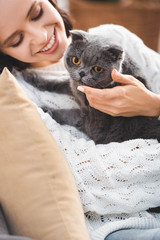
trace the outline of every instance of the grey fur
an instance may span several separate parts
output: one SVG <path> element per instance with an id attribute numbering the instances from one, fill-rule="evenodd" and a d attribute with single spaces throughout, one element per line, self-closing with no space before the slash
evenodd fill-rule
<path id="1" fill-rule="evenodd" d="M 71 31 L 72 37 L 72 42 L 65 53 L 65 65 L 71 77 L 70 81 L 65 81 L 65 90 L 70 94 L 72 93 L 80 107 L 80 109 L 63 109 L 59 110 L 49 109 L 44 107 L 44 110 L 49 112 L 52 117 L 58 122 L 62 124 L 68 124 L 76 127 L 80 130 L 87 134 L 90 138 L 94 140 L 96 144 L 114 142 L 120 142 L 131 139 L 140 138 L 145 138 L 147 139 L 152 138 L 160 141 L 160 123 L 156 117 L 145 117 L 141 116 L 126 118 L 128 117 L 113 117 L 97 110 L 89 106 L 88 102 L 85 95 L 77 90 L 78 85 L 85 85 L 101 89 L 114 87 L 120 84 L 113 82 L 111 75 L 112 70 L 115 69 L 125 74 L 129 74 L 140 80 L 142 82 L 147 86 L 146 81 L 142 75 L 141 72 L 136 63 L 132 61 L 128 54 L 124 52 L 121 46 L 114 45 L 108 42 L 106 38 L 95 35 L 91 35 L 83 31 L 77 31 Z M 32 76 L 27 81 L 37 86 L 41 85 L 48 90 L 52 91 L 56 91 L 59 83 L 55 82 L 49 83 L 48 87 L 46 81 L 43 85 L 43 80 Z M 81 61 L 79 65 L 74 65 L 71 58 L 76 57 Z M 97 73 L 93 70 L 95 66 L 103 68 L 103 72 Z M 64 91 L 63 84 L 60 89 Z"/>

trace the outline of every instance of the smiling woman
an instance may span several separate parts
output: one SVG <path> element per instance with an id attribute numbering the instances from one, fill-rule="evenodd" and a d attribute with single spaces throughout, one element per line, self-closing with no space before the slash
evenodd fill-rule
<path id="1" fill-rule="evenodd" d="M 1 75 L 0 84 L 0 148 L 0 202 L 5 210 L 10 229 L 13 234 L 27 235 L 38 240 L 68 239 L 73 240 L 89 240 L 88 232 L 92 240 L 116 239 L 120 240 L 129 239 L 122 229 L 129 229 L 131 240 L 151 240 L 154 234 L 156 240 L 160 240 L 160 215 L 151 213 L 148 209 L 155 208 L 160 205 L 160 166 L 159 162 L 160 156 L 160 147 L 156 140 L 151 139 L 136 139 L 119 143 L 112 142 L 108 144 L 97 144 L 86 137 L 83 133 L 68 125 L 62 126 L 43 111 L 44 107 L 48 107 L 52 109 L 66 109 L 77 108 L 77 103 L 66 87 L 66 82 L 70 77 L 64 65 L 64 53 L 71 41 L 70 32 L 72 25 L 70 20 L 66 13 L 59 8 L 54 0 L 0 0 L 0 73 L 5 66 L 11 70 L 12 75 L 5 69 Z M 80 85 L 84 82 L 77 81 L 78 87 L 83 93 L 79 92 L 75 88 L 76 93 L 85 97 L 85 102 L 99 111 L 115 116 L 158 116 L 160 112 L 160 96 L 150 91 L 140 82 L 131 76 L 109 71 L 106 73 L 121 85 L 110 89 L 98 89 Z M 91 38 L 93 33 L 99 40 L 103 34 L 110 43 L 114 42 L 128 52 L 133 60 L 140 64 L 143 73 L 155 92 L 160 93 L 160 55 L 146 47 L 140 39 L 122 26 L 112 25 L 105 25 L 90 30 Z M 55 92 L 50 87 L 43 89 L 49 83 L 59 83 L 63 93 Z M 104 66 L 94 65 L 90 74 L 104 73 Z M 75 54 L 70 58 L 75 67 L 81 65 L 81 58 Z M 98 49 L 91 48 L 96 62 Z M 86 56 L 85 63 L 89 60 L 89 50 L 85 49 Z M 34 75 L 40 84 L 33 86 Z M 79 43 L 77 42 L 76 51 L 80 53 Z M 70 180 L 74 177 L 77 189 L 73 187 L 74 181 Z M 114 238 L 114 231 L 118 231 L 118 237 Z M 69 167 L 69 172 L 66 168 L 66 160 Z M 85 76 L 83 70 L 79 77 Z M 52 141 L 54 138 L 59 146 Z M 133 232 L 138 231 L 138 236 Z M 93 74 L 90 80 L 94 80 Z M 61 156 L 62 151 L 65 158 Z"/>
<path id="2" fill-rule="evenodd" d="M 54 7 L 54 2 L 44 0 L 40 1 L 28 0 L 24 2 L 18 0 L 12 1 L 6 1 L 2 0 L 1 3 L 2 6 L 0 12 L 1 19 L 3 19 L 0 24 L 0 30 L 1 34 L 0 39 L 0 48 L 3 53 L 1 55 L 5 54 L 4 58 L 6 59 L 5 63 L 9 68 L 9 64 L 13 59 L 11 58 L 18 59 L 14 61 L 15 67 L 21 60 L 23 67 L 28 66 L 28 62 L 33 66 L 41 66 L 54 62 L 58 61 L 62 57 L 65 50 L 69 42 L 68 38 L 69 34 L 69 30 L 72 26 L 65 13 L 58 9 Z M 17 8 L 21 9 L 20 13 L 15 16 Z M 8 3 L 11 6 L 8 9 Z M 2 64 L 1 67 L 5 67 Z"/>

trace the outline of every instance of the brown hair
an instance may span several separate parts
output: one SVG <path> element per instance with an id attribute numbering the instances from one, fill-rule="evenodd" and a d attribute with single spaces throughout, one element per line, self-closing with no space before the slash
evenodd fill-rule
<path id="1" fill-rule="evenodd" d="M 15 68 L 18 70 L 23 70 L 30 67 L 30 64 L 28 63 L 23 62 L 18 60 L 14 58 L 4 54 L 0 51 L 0 74 L 5 66 L 6 67 L 11 71 Z M 57 10 L 60 14 L 64 22 L 67 37 L 71 36 L 70 35 L 70 30 L 72 30 L 72 24 L 71 19 L 67 13 L 63 10 L 58 7 L 57 2 L 56 0 L 48 0 Z"/>

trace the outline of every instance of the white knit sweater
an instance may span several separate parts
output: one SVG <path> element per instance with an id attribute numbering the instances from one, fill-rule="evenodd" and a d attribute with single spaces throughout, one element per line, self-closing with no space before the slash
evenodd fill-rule
<path id="1" fill-rule="evenodd" d="M 112 143 L 104 145 L 96 145 L 84 135 L 71 126 L 61 126 L 57 123 L 47 114 L 42 111 L 40 107 L 46 105 L 55 108 L 65 108 L 77 107 L 72 97 L 55 93 L 43 92 L 39 91 L 35 88 L 24 81 L 20 73 L 15 73 L 18 81 L 29 97 L 37 106 L 37 108 L 44 122 L 53 135 L 63 152 L 67 160 L 75 179 L 80 196 L 86 219 L 86 222 L 90 236 L 92 240 L 102 240 L 110 233 L 116 230 L 126 228 L 153 228 L 160 227 L 160 214 L 149 214 L 146 210 L 151 207 L 160 206 L 160 144 L 155 140 L 146 140 L 140 139 L 132 140 L 121 143 Z M 147 77 L 154 92 L 160 93 L 160 55 L 146 47 L 139 38 L 122 27 L 114 25 L 104 25 L 90 30 L 91 33 L 102 34 L 108 36 L 114 43 L 119 42 L 123 45 L 124 49 L 129 50 L 134 60 L 143 66 L 143 72 Z M 65 69 L 62 61 L 47 67 L 35 69 L 36 72 L 47 79 L 54 79 L 62 81 L 69 77 Z"/>

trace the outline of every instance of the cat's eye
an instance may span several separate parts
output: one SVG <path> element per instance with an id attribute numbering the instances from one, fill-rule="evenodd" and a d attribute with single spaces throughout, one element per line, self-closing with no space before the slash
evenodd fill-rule
<path id="1" fill-rule="evenodd" d="M 78 57 L 72 57 L 72 60 L 73 64 L 78 66 L 81 62 Z"/>
<path id="2" fill-rule="evenodd" d="M 92 69 L 97 73 L 101 73 L 103 70 L 103 68 L 96 66 Z"/>

